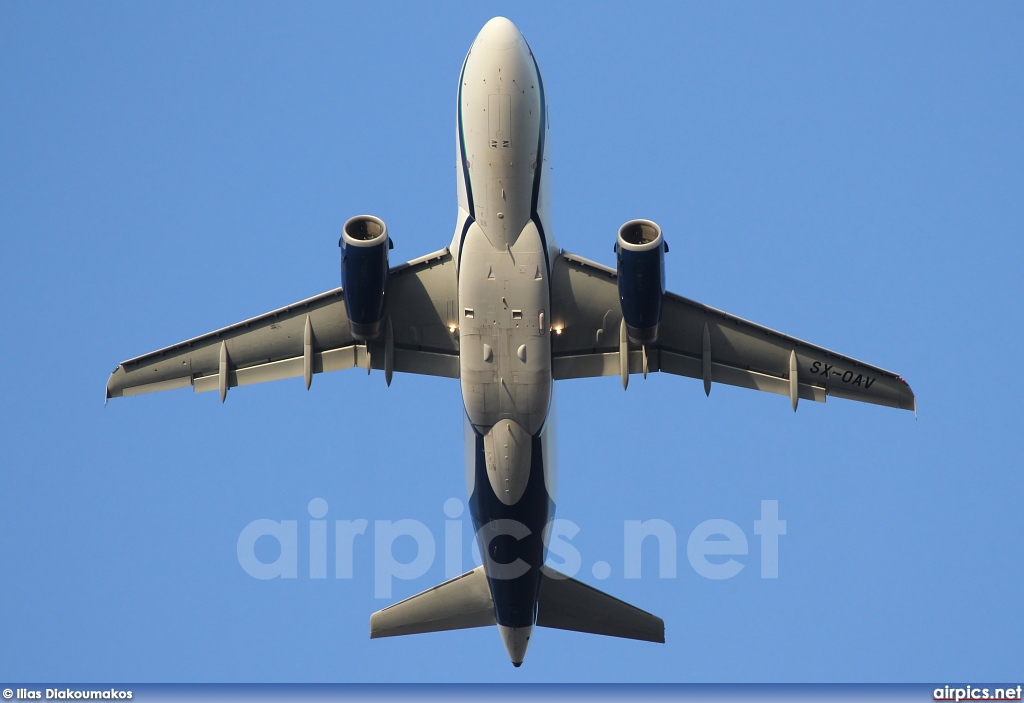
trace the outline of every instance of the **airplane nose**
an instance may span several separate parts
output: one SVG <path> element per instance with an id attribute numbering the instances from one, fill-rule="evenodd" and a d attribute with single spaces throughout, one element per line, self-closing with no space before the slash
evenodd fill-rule
<path id="1" fill-rule="evenodd" d="M 494 49 L 505 50 L 513 48 L 522 40 L 522 36 L 517 27 L 509 20 L 503 17 L 495 17 L 488 21 L 478 34 L 476 43 L 483 47 Z"/>

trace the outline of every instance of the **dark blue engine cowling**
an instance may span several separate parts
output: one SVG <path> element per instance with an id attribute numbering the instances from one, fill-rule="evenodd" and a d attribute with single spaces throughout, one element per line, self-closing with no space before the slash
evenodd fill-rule
<path id="1" fill-rule="evenodd" d="M 635 344 L 650 344 L 656 340 L 661 319 L 665 288 L 664 253 L 668 251 L 661 229 L 655 222 L 639 219 L 625 223 L 619 230 L 616 244 L 618 288 L 621 308 L 629 340 Z"/>
<path id="2" fill-rule="evenodd" d="M 392 247 L 384 221 L 366 214 L 352 218 L 345 222 L 339 245 L 341 249 L 341 275 L 347 313 L 353 338 L 360 340 L 375 339 L 379 334 L 384 314 L 385 292 L 389 267 L 388 260 L 388 250 Z"/>

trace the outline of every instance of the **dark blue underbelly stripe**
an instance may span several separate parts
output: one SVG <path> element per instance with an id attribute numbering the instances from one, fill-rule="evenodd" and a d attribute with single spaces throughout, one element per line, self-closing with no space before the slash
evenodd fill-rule
<path id="1" fill-rule="evenodd" d="M 511 564 L 520 558 L 530 566 L 529 570 L 516 578 L 508 579 L 488 578 L 489 587 L 494 600 L 495 616 L 498 624 L 508 627 L 525 627 L 533 625 L 540 580 L 540 568 L 544 562 L 546 549 L 543 539 L 544 530 L 555 513 L 555 505 L 546 489 L 544 475 L 547 469 L 543 460 L 543 447 L 540 433 L 531 439 L 531 462 L 530 473 L 523 495 L 516 504 L 509 506 L 502 503 L 492 491 L 485 458 L 483 436 L 474 430 L 474 489 L 469 498 L 469 507 L 481 554 L 487 553 L 496 564 Z M 488 541 L 487 525 L 494 520 L 515 520 L 526 527 L 530 534 L 518 540 L 508 535 L 500 535 Z"/>
<path id="2" fill-rule="evenodd" d="M 457 103 L 458 135 L 462 169 L 469 209 L 469 216 L 464 224 L 460 237 L 457 264 L 457 275 L 461 268 L 461 258 L 464 246 L 464 242 L 471 224 L 475 221 L 475 210 L 472 191 L 472 186 L 469 174 L 468 161 L 466 154 L 463 123 L 462 98 L 465 71 L 472 49 L 467 54 L 460 72 Z"/>
<path id="3" fill-rule="evenodd" d="M 546 127 L 547 123 L 546 100 L 543 82 L 536 59 L 530 48 L 530 54 L 533 61 L 540 93 L 541 108 L 540 113 L 541 120 L 538 141 L 536 164 L 533 182 L 531 201 L 531 217 L 536 225 L 541 239 L 547 270 L 550 271 L 550 263 L 545 231 L 538 213 L 539 198 L 544 159 Z"/>
<path id="4" fill-rule="evenodd" d="M 475 215 L 472 191 L 472 184 L 469 176 L 468 161 L 466 154 L 463 124 L 462 97 L 465 70 L 472 48 L 467 55 L 460 72 L 459 83 L 457 98 L 457 112 L 459 143 L 463 176 L 466 188 L 470 217 L 475 220 Z"/>
<path id="5" fill-rule="evenodd" d="M 460 242 L 457 263 L 457 275 L 461 270 L 461 258 L 463 250 L 463 246 L 468 232 L 468 230 L 475 221 L 473 217 L 468 216 L 465 222 L 460 237 Z"/>

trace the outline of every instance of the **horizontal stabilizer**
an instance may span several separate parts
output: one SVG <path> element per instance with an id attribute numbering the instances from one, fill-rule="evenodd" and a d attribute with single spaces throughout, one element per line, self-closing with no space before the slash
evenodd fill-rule
<path id="1" fill-rule="evenodd" d="M 541 582 L 538 599 L 539 607 L 537 626 L 654 642 L 664 643 L 664 623 L 662 619 L 571 578 L 545 566 L 542 570 Z"/>
<path id="2" fill-rule="evenodd" d="M 496 625 L 493 603 L 484 571 L 482 566 L 375 613 L 370 618 L 371 638 L 375 638 Z"/>

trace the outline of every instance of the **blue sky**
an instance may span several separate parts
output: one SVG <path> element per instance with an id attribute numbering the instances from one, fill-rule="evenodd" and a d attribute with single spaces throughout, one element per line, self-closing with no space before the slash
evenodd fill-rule
<path id="1" fill-rule="evenodd" d="M 1023 678 L 1024 485 L 1020 372 L 1024 189 L 1024 7 L 1009 3 L 478 4 L 3 4 L 0 13 L 0 290 L 6 303 L 0 505 L 0 677 L 5 681 L 1017 681 Z M 238 389 L 222 407 L 215 394 L 167 393 L 102 403 L 102 384 L 119 361 L 339 286 L 337 236 L 344 219 L 368 211 L 388 222 L 398 262 L 447 245 L 455 225 L 454 123 L 457 70 L 479 27 L 497 13 L 516 21 L 539 59 L 551 108 L 554 231 L 561 247 L 610 265 L 616 227 L 635 216 L 657 220 L 671 245 L 666 274 L 673 291 L 905 375 L 917 394 L 920 415 L 833 399 L 792 413 L 786 398 L 719 386 L 706 399 L 699 381 L 655 375 L 623 392 L 616 378 L 561 382 L 557 389 L 560 469 L 559 516 L 577 524 L 582 579 L 665 618 L 668 643 L 662 646 L 545 630 L 535 634 L 524 668 L 513 670 L 493 629 L 369 641 L 369 613 L 443 580 L 444 501 L 464 498 L 461 395 L 451 380 L 350 372 L 318 376 L 308 394 L 298 379 Z M 374 598 L 374 520 L 422 521 L 438 539 L 438 559 L 421 579 L 394 582 L 393 599 Z M 353 579 L 310 579 L 305 532 L 312 498 L 328 502 L 327 520 L 368 519 L 370 526 L 355 547 Z M 235 545 L 244 526 L 257 519 L 297 520 L 299 561 L 296 579 L 256 580 L 240 568 Z M 751 545 L 738 576 L 709 581 L 689 565 L 686 539 L 698 525 L 713 518 L 737 524 Z M 677 576 L 659 579 L 654 542 L 644 545 L 642 578 L 624 578 L 624 522 L 663 519 L 677 534 Z M 762 500 L 777 500 L 788 533 L 780 539 L 779 578 L 762 580 L 755 527 Z M 416 551 L 408 537 L 394 544 L 396 558 L 410 560 Z M 611 577 L 599 582 L 590 570 L 597 560 L 611 564 Z"/>

